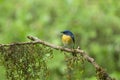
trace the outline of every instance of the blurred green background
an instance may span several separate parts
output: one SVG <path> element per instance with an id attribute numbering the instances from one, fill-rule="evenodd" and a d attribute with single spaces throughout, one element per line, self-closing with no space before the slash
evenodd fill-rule
<path id="1" fill-rule="evenodd" d="M 0 44 L 10 43 L 15 42 L 19 42 L 30 41 L 25 37 L 29 35 L 35 36 L 41 39 L 54 44 L 57 45 L 62 45 L 60 39 L 60 31 L 67 30 L 71 30 L 75 35 L 77 47 L 79 45 L 81 48 L 89 53 L 89 55 L 93 57 L 99 65 L 106 69 L 110 76 L 114 77 L 118 80 L 120 80 L 120 1 L 118 0 L 0 0 Z M 60 77 L 65 73 L 64 68 L 65 68 L 64 59 L 64 55 L 63 53 L 62 55 L 60 51 L 54 51 L 54 57 L 52 60 L 48 61 L 48 68 L 50 69 L 52 76 L 51 75 L 51 80 L 61 80 Z M 85 69 L 85 70 L 83 74 L 84 80 L 96 80 L 95 75 L 95 69 L 88 63 L 84 65 Z M 5 80 L 5 70 L 3 66 L 1 66 L 0 76 L 0 80 Z"/>

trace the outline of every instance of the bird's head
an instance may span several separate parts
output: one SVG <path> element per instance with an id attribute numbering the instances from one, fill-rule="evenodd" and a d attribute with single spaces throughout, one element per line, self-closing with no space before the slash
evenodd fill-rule
<path id="1" fill-rule="evenodd" d="M 60 32 L 66 35 L 73 35 L 73 33 L 71 31 L 67 30 Z"/>

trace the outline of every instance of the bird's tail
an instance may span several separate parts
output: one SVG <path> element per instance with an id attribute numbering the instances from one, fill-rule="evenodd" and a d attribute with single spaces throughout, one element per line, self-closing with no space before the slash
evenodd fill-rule
<path id="1" fill-rule="evenodd" d="M 77 56 L 74 50 L 75 48 L 75 44 L 74 44 L 72 49 L 73 49 L 72 55 L 75 57 Z"/>

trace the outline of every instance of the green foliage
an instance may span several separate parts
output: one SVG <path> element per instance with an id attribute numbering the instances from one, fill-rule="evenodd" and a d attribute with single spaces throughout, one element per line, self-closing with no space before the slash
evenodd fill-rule
<path id="1" fill-rule="evenodd" d="M 51 56 L 50 54 L 52 54 L 52 50 L 51 49 L 46 47 L 40 46 L 37 44 L 28 44 L 20 45 L 14 44 L 16 45 L 13 45 L 5 47 L 0 47 L 0 51 L 2 56 L 1 57 L 1 58 L 3 62 L 2 62 L 6 69 L 6 78 L 9 80 L 29 80 L 27 79 L 32 80 L 47 80 L 48 72 L 46 63 L 47 59 Z M 49 53 L 49 56 L 46 55 L 48 55 Z"/>
<path id="2" fill-rule="evenodd" d="M 71 57 L 67 55 L 65 56 L 67 69 L 66 68 L 67 73 L 66 74 L 67 80 L 80 80 L 78 79 L 84 80 L 84 76 L 83 78 L 84 72 L 84 67 L 85 69 L 84 64 L 85 60 L 80 56 L 82 55 L 76 55 L 76 58 L 75 56 L 73 57 L 74 56 Z"/>
<path id="3" fill-rule="evenodd" d="M 103 67 L 112 75 L 116 77 L 119 80 L 120 70 L 120 36 L 120 5 L 119 0 L 67 0 L 18 0 L 20 1 L 14 0 L 9 1 L 7 0 L 0 0 L 0 34 L 1 38 L 0 39 L 0 43 L 5 43 L 16 42 L 25 41 L 27 35 L 31 35 L 39 37 L 39 38 L 57 45 L 61 45 L 60 39 L 59 32 L 64 30 L 67 29 L 71 30 L 76 36 L 76 47 L 79 45 L 81 48 L 88 52 L 90 56 L 91 56 Z M 56 73 L 54 76 L 59 80 L 58 77 L 60 76 L 59 71 L 60 69 L 60 73 L 65 73 L 61 71 L 63 69 L 64 65 L 65 64 L 59 64 L 57 63 L 61 62 L 64 56 L 58 51 L 54 51 L 58 54 L 55 54 L 55 61 L 53 65 L 49 66 L 54 68 L 51 69 L 52 73 Z M 86 64 L 85 65 L 85 72 L 90 72 L 89 74 L 85 73 L 84 72 L 84 77 L 89 80 L 95 80 L 93 76 L 94 72 L 92 71 L 94 70 L 90 65 Z M 52 67 L 54 66 L 58 65 L 57 66 L 59 67 Z"/>

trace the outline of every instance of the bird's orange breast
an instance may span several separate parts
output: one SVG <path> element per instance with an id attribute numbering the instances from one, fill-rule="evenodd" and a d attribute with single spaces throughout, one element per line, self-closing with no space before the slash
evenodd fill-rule
<path id="1" fill-rule="evenodd" d="M 65 44 L 71 44 L 73 42 L 71 37 L 68 35 L 63 35 L 62 38 L 62 42 Z"/>

